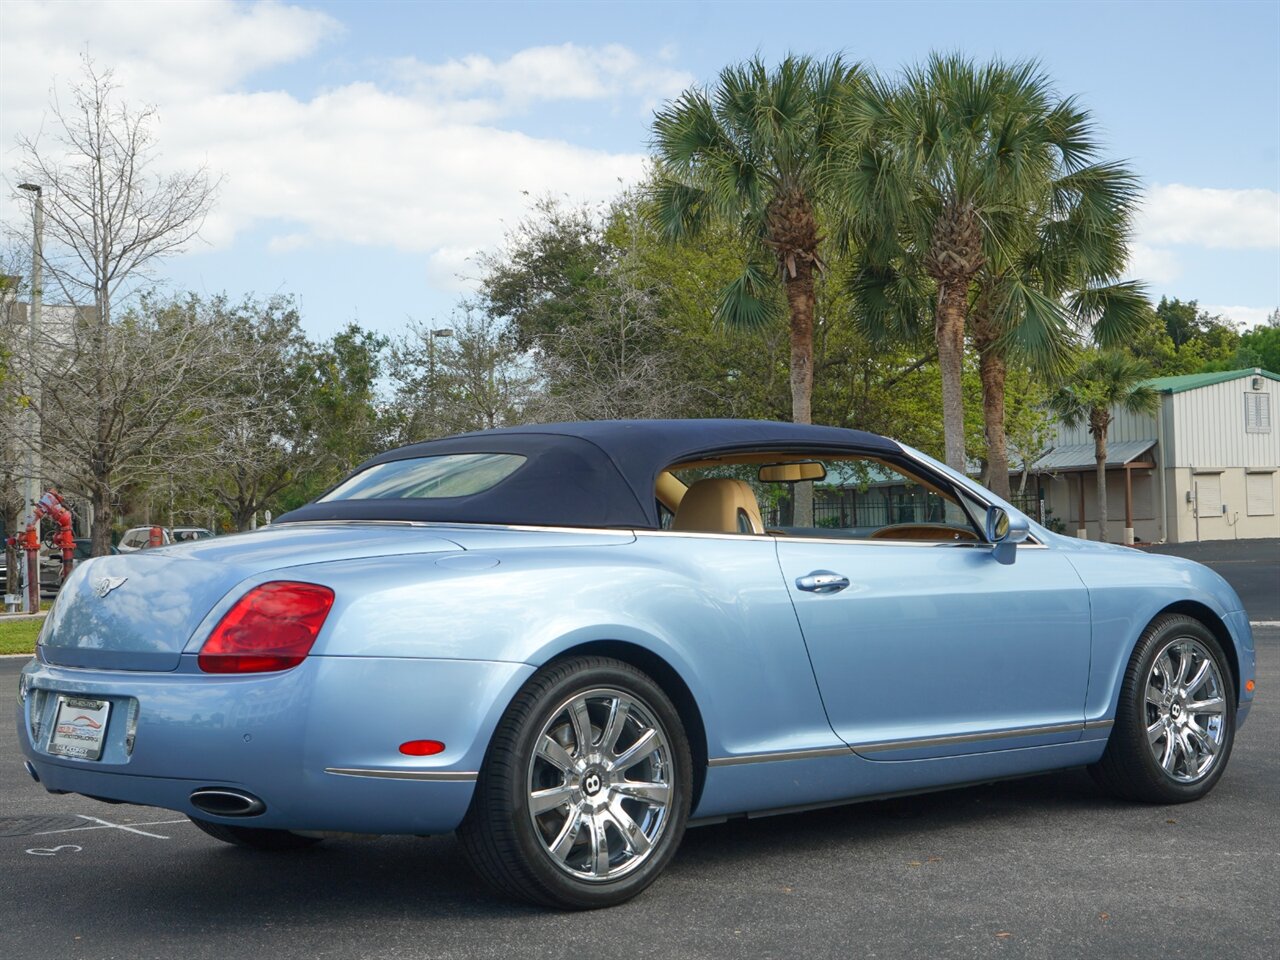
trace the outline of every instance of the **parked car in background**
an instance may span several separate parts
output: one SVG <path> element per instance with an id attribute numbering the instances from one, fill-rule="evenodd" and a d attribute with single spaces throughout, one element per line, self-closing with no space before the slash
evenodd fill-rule
<path id="1" fill-rule="evenodd" d="M 174 527 L 171 532 L 172 542 L 178 543 L 192 542 L 207 539 L 214 537 L 214 533 L 207 528 L 190 526 L 183 526 L 181 527 Z"/>
<path id="2" fill-rule="evenodd" d="M 47 595 L 56 594 L 62 583 L 62 558 L 61 551 L 42 546 L 40 557 L 40 569 L 41 591 Z M 75 547 L 72 563 L 72 569 L 92 557 L 92 538 L 75 538 Z M 120 554 L 120 550 L 114 546 L 110 549 L 112 554 Z"/>
<path id="3" fill-rule="evenodd" d="M 581 909 L 621 903 L 649 886 L 674 856 L 687 825 L 1086 766 L 1109 793 L 1161 805 L 1200 799 L 1218 783 L 1255 695 L 1255 645 L 1239 597 L 1216 572 L 1186 560 L 1056 535 L 945 464 L 885 437 L 829 427 L 745 421 L 596 421 L 510 428 L 424 442 L 381 454 L 318 499 L 257 532 L 86 561 L 65 585 L 20 680 L 16 727 L 29 772 L 50 791 L 176 809 L 217 840 L 264 851 L 307 847 L 329 833 L 433 834 L 457 830 L 464 858 L 499 890 L 545 905 Z"/>
<path id="4" fill-rule="evenodd" d="M 120 553 L 129 553 L 147 548 L 150 544 L 153 530 L 159 530 L 162 545 L 169 545 L 174 542 L 172 534 L 167 528 L 152 526 L 141 526 L 129 529 L 122 536 L 117 546 Z"/>

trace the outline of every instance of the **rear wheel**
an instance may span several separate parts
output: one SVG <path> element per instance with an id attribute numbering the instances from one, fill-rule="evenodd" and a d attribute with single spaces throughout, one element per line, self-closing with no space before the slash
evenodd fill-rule
<path id="1" fill-rule="evenodd" d="M 298 850 L 308 848 L 320 842 L 322 838 L 305 836 L 285 830 L 234 826 L 210 822 L 193 817 L 188 817 L 194 825 L 209 836 L 226 843 L 262 851 L 279 851 Z"/>
<path id="2" fill-rule="evenodd" d="M 1207 794 L 1223 774 L 1233 745 L 1236 699 L 1231 670 L 1219 642 L 1201 621 L 1177 614 L 1158 617 L 1142 635 L 1124 677 L 1114 727 L 1102 760 L 1089 770 L 1100 785 L 1118 796 L 1147 802 L 1170 803 L 1193 801 Z"/>
<path id="3" fill-rule="evenodd" d="M 585 656 L 554 664 L 535 675 L 515 698 L 496 731 L 480 775 L 471 809 L 457 832 L 479 874 L 507 894 L 542 904 L 574 909 L 603 907 L 629 900 L 652 883 L 674 855 L 688 818 L 692 777 L 689 745 L 678 715 L 667 695 L 646 675 L 624 662 Z"/>

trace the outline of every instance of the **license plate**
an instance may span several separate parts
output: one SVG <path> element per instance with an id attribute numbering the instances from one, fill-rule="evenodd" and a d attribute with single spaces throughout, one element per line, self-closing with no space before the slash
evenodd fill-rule
<path id="1" fill-rule="evenodd" d="M 48 748 L 51 753 L 87 760 L 98 760 L 102 752 L 110 706 L 108 701 L 59 695 L 54 727 Z"/>

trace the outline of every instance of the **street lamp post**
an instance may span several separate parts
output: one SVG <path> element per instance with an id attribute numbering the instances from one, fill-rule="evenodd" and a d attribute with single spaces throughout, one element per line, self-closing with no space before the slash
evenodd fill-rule
<path id="1" fill-rule="evenodd" d="M 437 338 L 454 336 L 454 331 L 450 328 L 428 329 L 427 343 L 428 347 L 428 388 L 430 393 L 431 429 L 435 431 L 436 397 L 435 372 L 435 342 Z"/>
<path id="2" fill-rule="evenodd" d="M 35 503 L 40 497 L 41 460 L 39 451 L 40 435 L 40 387 L 36 373 L 37 355 L 42 309 L 42 274 L 43 196 L 41 186 L 30 183 L 21 183 L 19 188 L 34 195 L 34 227 L 33 232 L 30 306 L 28 312 L 25 372 L 29 378 L 27 391 L 30 401 L 27 411 L 27 433 L 22 525 L 24 527 L 35 519 Z"/>

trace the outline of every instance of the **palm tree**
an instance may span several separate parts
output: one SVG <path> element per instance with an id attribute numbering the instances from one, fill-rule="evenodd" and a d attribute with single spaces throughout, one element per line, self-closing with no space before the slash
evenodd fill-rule
<path id="1" fill-rule="evenodd" d="M 851 212 L 846 228 L 861 248 L 866 268 L 858 274 L 864 300 L 873 297 L 868 286 L 901 287 L 917 292 L 926 281 L 933 286 L 934 329 L 941 372 L 945 459 L 954 469 L 965 469 L 964 420 L 961 385 L 966 328 L 975 279 L 986 266 L 1008 259 L 1009 250 L 1028 249 L 1032 222 L 1026 214 L 1053 195 L 1052 185 L 1089 166 L 1096 147 L 1074 101 L 1058 97 L 1036 63 L 994 61 L 981 67 L 958 55 L 933 55 L 923 67 L 912 68 L 897 86 L 877 79 L 847 101 L 845 136 L 836 180 Z"/>
<path id="2" fill-rule="evenodd" d="M 1106 348 L 1120 346 L 1142 326 L 1151 311 L 1143 284 L 1119 280 L 1127 263 L 1127 246 L 1138 195 L 1138 179 L 1119 163 L 1094 163 L 1054 178 L 1042 200 L 1024 212 L 1028 222 L 988 260 L 976 278 L 976 293 L 971 314 L 972 339 L 979 358 L 988 472 L 986 482 L 998 495 L 1009 498 L 1009 471 L 1004 413 L 1007 364 L 1012 360 L 1028 363 L 1033 369 L 1056 380 L 1066 373 L 1076 354 L 1076 334 L 1083 333 Z M 1069 120 L 1079 131 L 1077 142 L 1088 134 L 1086 115 L 1080 114 Z"/>
<path id="3" fill-rule="evenodd" d="M 740 230 L 749 256 L 741 273 L 723 291 L 716 314 L 720 321 L 737 328 L 760 328 L 776 317 L 777 281 L 781 280 L 790 320 L 792 420 L 811 423 L 815 274 L 822 270 L 820 222 L 829 208 L 825 177 L 832 153 L 838 117 L 844 99 L 862 80 L 861 69 L 836 57 L 821 61 L 790 55 L 771 73 L 759 58 L 723 69 L 713 90 L 692 88 L 657 112 L 653 124 L 657 182 L 650 195 L 650 217 L 663 237 L 676 243 L 696 236 L 714 220 L 729 222 Z"/>
<path id="4" fill-rule="evenodd" d="M 1090 435 L 1094 438 L 1099 518 L 1099 539 L 1105 542 L 1107 538 L 1106 462 L 1107 458 L 1107 434 L 1117 408 L 1133 413 L 1156 414 L 1160 406 L 1160 394 L 1144 382 L 1152 375 L 1146 363 L 1118 350 L 1104 351 L 1094 349 L 1086 352 L 1068 379 L 1050 398 L 1049 408 L 1071 429 L 1087 422 Z"/>

